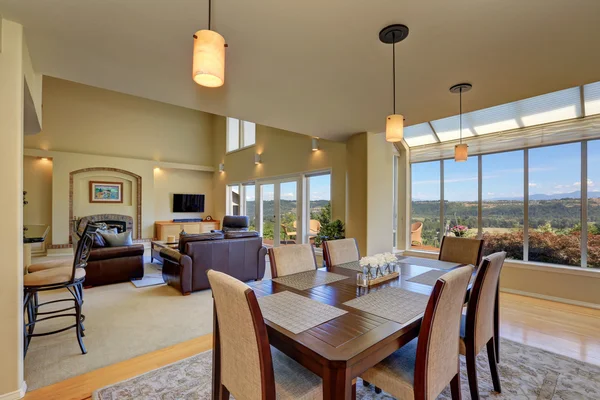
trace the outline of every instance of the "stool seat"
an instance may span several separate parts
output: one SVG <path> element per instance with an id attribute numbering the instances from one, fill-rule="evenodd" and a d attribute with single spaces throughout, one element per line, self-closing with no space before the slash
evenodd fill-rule
<path id="1" fill-rule="evenodd" d="M 32 273 L 45 270 L 54 268 L 67 267 L 71 268 L 74 260 L 66 259 L 62 259 L 60 260 L 55 260 L 47 261 L 39 263 L 31 264 L 27 269 L 29 273 Z"/>
<path id="2" fill-rule="evenodd" d="M 26 287 L 56 285 L 70 282 L 73 271 L 73 267 L 58 267 L 44 270 L 24 275 L 24 286 Z M 75 272 L 75 281 L 83 279 L 86 274 L 84 268 L 77 268 Z"/>

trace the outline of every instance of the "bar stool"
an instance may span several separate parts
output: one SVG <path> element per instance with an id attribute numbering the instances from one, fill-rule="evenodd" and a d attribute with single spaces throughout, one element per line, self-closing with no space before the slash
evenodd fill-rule
<path id="1" fill-rule="evenodd" d="M 24 312 L 27 312 L 27 321 L 24 325 L 24 357 L 32 337 L 45 336 L 65 331 L 69 329 L 75 328 L 80 348 L 83 354 L 87 353 L 82 339 L 84 332 L 82 312 L 83 296 L 83 282 L 85 278 L 85 268 L 92 248 L 93 240 L 92 234 L 86 233 L 81 239 L 78 244 L 72 267 L 57 267 L 28 274 L 24 276 Z M 60 317 L 75 317 L 75 324 L 49 332 L 34 334 L 35 325 L 40 322 Z M 73 298 L 63 299 L 39 303 L 38 294 L 43 291 L 57 290 L 58 289 L 67 289 Z M 74 306 L 52 311 L 40 312 L 41 307 L 51 304 L 74 301 Z M 63 313 L 74 309 L 75 313 Z"/>

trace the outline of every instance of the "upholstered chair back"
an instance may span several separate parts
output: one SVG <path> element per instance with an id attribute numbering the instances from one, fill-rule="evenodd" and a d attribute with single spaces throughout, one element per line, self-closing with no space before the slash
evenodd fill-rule
<path id="1" fill-rule="evenodd" d="M 439 260 L 443 261 L 454 262 L 461 264 L 470 264 L 477 267 L 481 261 L 483 244 L 483 240 L 477 239 L 463 238 L 451 236 L 444 236 L 442 240 L 439 256 Z"/>
<path id="2" fill-rule="evenodd" d="M 268 249 L 271 267 L 272 277 L 279 277 L 317 269 L 317 265 L 313 247 L 309 244 L 298 244 L 296 245 L 288 245 L 270 248 Z"/>
<path id="3" fill-rule="evenodd" d="M 221 360 L 221 382 L 236 399 L 262 399 L 262 391 L 271 391 L 274 399 L 274 385 L 265 386 L 265 382 L 274 382 L 272 361 L 266 329 L 260 309 L 254 293 L 246 284 L 226 274 L 209 269 L 207 273 L 214 299 L 219 336 Z"/>
<path id="4" fill-rule="evenodd" d="M 360 260 L 360 255 L 356 239 L 350 238 L 342 239 L 323 242 L 323 255 L 327 268 L 337 265 Z"/>
<path id="5" fill-rule="evenodd" d="M 476 354 L 494 335 L 494 319 L 495 305 L 500 275 L 506 255 L 506 252 L 497 252 L 484 258 L 477 273 L 467 308 L 467 314 L 466 331 L 467 335 L 474 333 L 475 337 Z"/>
<path id="6" fill-rule="evenodd" d="M 425 312 L 419 335 L 417 347 L 417 357 L 415 367 L 415 392 L 422 392 L 427 394 L 425 398 L 434 399 L 442 392 L 459 371 L 459 337 L 461 316 L 467 287 L 473 271 L 473 266 L 465 266 L 450 271 L 439 278 L 434 287 Z"/>

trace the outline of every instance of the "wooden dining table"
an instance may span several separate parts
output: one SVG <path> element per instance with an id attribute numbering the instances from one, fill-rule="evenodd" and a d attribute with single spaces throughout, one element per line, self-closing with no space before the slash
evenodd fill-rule
<path id="1" fill-rule="evenodd" d="M 410 282 L 411 278 L 436 268 L 434 260 L 427 260 L 428 267 L 414 265 L 414 258 L 409 265 L 402 262 L 405 257 L 399 257 L 400 274 L 397 278 L 368 288 L 358 286 L 356 276 L 359 271 L 338 267 L 333 267 L 326 271 L 348 276 L 346 279 L 305 290 L 298 290 L 270 280 L 266 280 L 249 283 L 258 298 L 286 291 L 298 294 L 325 304 L 347 311 L 345 314 L 302 332 L 295 334 L 265 318 L 270 344 L 306 368 L 322 378 L 324 399 L 352 399 L 353 381 L 368 369 L 372 367 L 418 336 L 423 313 L 403 324 L 344 305 L 345 302 L 387 287 L 398 287 L 413 292 L 429 295 L 433 286 Z M 213 354 L 214 365 L 220 365 L 219 354 Z M 448 269 L 448 263 L 439 262 L 441 269 Z M 213 381 L 213 388 L 217 387 L 217 382 Z"/>

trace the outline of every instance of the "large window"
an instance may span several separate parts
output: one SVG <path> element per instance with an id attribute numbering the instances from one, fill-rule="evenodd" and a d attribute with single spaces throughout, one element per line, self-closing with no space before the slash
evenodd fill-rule
<path id="1" fill-rule="evenodd" d="M 309 199 L 308 203 L 309 213 L 309 224 L 307 232 L 308 241 L 317 247 L 321 247 L 321 242 L 320 237 L 322 228 L 330 223 L 332 218 L 331 211 L 331 175 L 329 173 L 317 175 L 309 176 L 306 179 Z"/>
<path id="2" fill-rule="evenodd" d="M 439 249 L 441 235 L 440 232 L 440 161 L 412 164 L 411 168 L 412 174 L 412 188 L 411 227 L 410 238 L 412 247 L 427 250 L 434 250 Z"/>
<path id="3" fill-rule="evenodd" d="M 484 254 L 506 250 L 509 258 L 521 260 L 573 266 L 600 268 L 600 191 L 598 187 L 600 180 L 600 140 L 548 146 L 469 157 L 467 162 L 458 163 L 453 160 L 412 163 L 412 206 L 411 245 L 415 249 L 433 250 L 439 246 L 440 234 L 484 238 Z"/>
<path id="4" fill-rule="evenodd" d="M 590 267 L 600 268 L 600 167 L 600 140 L 595 140 L 587 143 L 587 208 L 588 231 L 587 242 L 587 266 Z"/>
<path id="5" fill-rule="evenodd" d="M 482 156 L 482 223 L 481 229 L 485 243 L 484 254 L 488 255 L 497 251 L 506 251 L 509 258 L 523 260 L 524 232 L 524 150 Z"/>
<path id="6" fill-rule="evenodd" d="M 456 236 L 467 237 L 476 237 L 478 233 L 478 157 L 469 157 L 466 162 L 456 162 L 453 160 L 444 160 L 444 192 L 445 222 L 444 233 L 453 232 Z"/>
<path id="7" fill-rule="evenodd" d="M 226 124 L 227 135 L 226 146 L 227 153 L 233 151 L 256 144 L 256 127 L 254 123 L 237 119 L 235 118 L 227 117 Z"/>
<path id="8" fill-rule="evenodd" d="M 529 154 L 529 244 L 528 260 L 577 266 L 581 265 L 581 143 L 574 143 L 556 146 L 552 146 L 530 149 Z"/>

